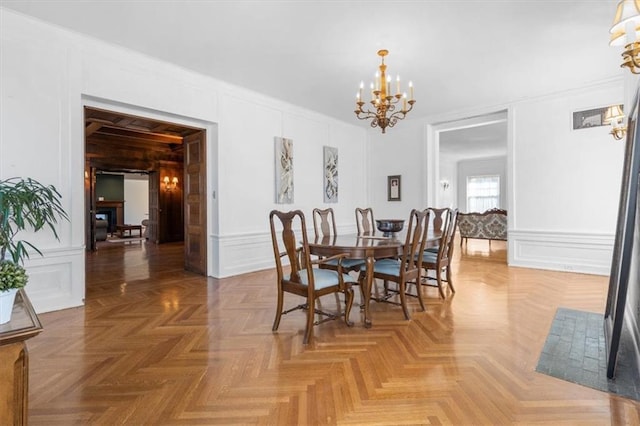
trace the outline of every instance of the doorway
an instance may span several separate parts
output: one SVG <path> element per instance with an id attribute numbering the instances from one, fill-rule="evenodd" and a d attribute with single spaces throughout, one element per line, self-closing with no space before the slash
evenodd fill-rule
<path id="1" fill-rule="evenodd" d="M 207 275 L 206 216 L 206 129 L 199 128 L 88 106 L 84 106 L 85 134 L 85 231 L 87 249 L 95 249 L 96 220 L 97 204 L 101 202 L 112 201 L 126 210 L 126 200 L 107 200 L 95 193 L 96 171 L 116 171 L 126 173 L 147 173 L 149 177 L 148 184 L 149 209 L 146 227 L 150 243 L 161 243 L 182 240 L 184 245 L 184 268 L 203 275 Z M 115 226 L 126 227 L 126 223 L 120 223 Z"/>
<path id="2" fill-rule="evenodd" d="M 497 208 L 507 211 L 507 224 L 511 221 L 509 213 L 513 211 L 511 143 L 513 139 L 511 133 L 513 128 L 510 122 L 512 118 L 508 109 L 472 117 L 443 122 L 428 126 L 427 149 L 427 191 L 425 197 L 430 205 L 458 208 L 460 212 L 479 209 L 491 200 Z M 472 184 L 480 179 L 484 183 L 479 194 L 469 193 L 470 189 L 479 192 Z M 509 243 L 499 244 L 505 251 L 508 259 Z M 484 182 L 499 182 L 488 189 Z M 491 246 L 479 244 L 482 250 Z M 483 203 L 478 203 L 480 197 Z"/>

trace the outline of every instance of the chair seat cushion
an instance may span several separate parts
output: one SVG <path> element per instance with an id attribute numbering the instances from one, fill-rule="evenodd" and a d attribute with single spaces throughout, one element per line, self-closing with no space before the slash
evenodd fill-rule
<path id="1" fill-rule="evenodd" d="M 386 274 L 384 275 L 400 276 L 400 270 L 401 264 L 399 260 L 393 259 L 382 259 L 374 262 L 374 274 L 377 273 Z"/>
<path id="2" fill-rule="evenodd" d="M 358 259 L 344 258 L 346 259 L 342 259 L 342 265 L 343 269 L 351 269 L 356 267 L 360 265 L 364 265 L 366 260 L 362 259 Z M 330 260 L 325 263 L 327 265 L 331 265 L 337 267 L 338 265 L 338 259 L 334 259 Z"/>
<path id="3" fill-rule="evenodd" d="M 437 251 L 436 253 L 430 252 L 425 251 L 424 253 L 423 251 L 423 262 L 434 263 L 437 261 Z"/>
<path id="4" fill-rule="evenodd" d="M 335 271 L 326 269 L 312 268 L 312 272 L 314 276 L 315 289 L 322 289 L 328 287 L 333 286 L 338 284 L 338 273 Z M 308 278 L 306 268 L 299 271 L 300 278 L 303 285 L 308 285 Z M 357 280 L 348 274 L 344 273 L 342 275 L 345 283 L 355 283 Z M 290 275 L 286 275 L 284 278 L 289 281 Z"/>
<path id="5" fill-rule="evenodd" d="M 439 250 L 439 246 L 434 246 L 436 247 L 430 247 L 424 250 L 426 252 L 435 253 L 437 254 Z"/>

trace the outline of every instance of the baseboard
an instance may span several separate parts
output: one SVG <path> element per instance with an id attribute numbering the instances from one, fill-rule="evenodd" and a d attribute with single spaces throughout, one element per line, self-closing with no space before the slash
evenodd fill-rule
<path id="1" fill-rule="evenodd" d="M 539 231 L 508 231 L 508 247 L 509 265 L 513 266 L 601 275 L 609 275 L 610 271 L 614 242 L 614 235 L 578 233 L 570 233 Z"/>

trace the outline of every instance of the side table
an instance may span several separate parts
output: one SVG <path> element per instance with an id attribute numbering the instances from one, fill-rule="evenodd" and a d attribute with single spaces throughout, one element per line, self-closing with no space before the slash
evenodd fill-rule
<path id="1" fill-rule="evenodd" d="M 25 292 L 22 288 L 17 292 L 10 322 L 0 325 L 0 425 L 26 425 L 28 410 L 28 353 L 25 341 L 42 331 L 42 326 Z"/>

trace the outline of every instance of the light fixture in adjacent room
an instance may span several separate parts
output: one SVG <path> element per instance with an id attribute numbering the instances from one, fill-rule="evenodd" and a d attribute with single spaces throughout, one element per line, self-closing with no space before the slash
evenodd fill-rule
<path id="1" fill-rule="evenodd" d="M 624 114 L 622 111 L 621 105 L 611 105 L 605 112 L 604 123 L 611 125 L 612 129 L 610 133 L 616 140 L 620 140 L 624 138 L 627 132 L 627 128 L 624 124 Z"/>
<path id="2" fill-rule="evenodd" d="M 170 191 L 176 189 L 178 182 L 178 178 L 174 176 L 171 180 L 168 175 L 163 178 L 163 181 L 165 185 L 165 190 Z"/>
<path id="3" fill-rule="evenodd" d="M 618 4 L 613 24 L 610 30 L 611 35 L 610 46 L 624 46 L 624 52 L 622 53 L 623 61 L 620 67 L 628 67 L 633 74 L 640 74 L 640 43 L 638 40 L 640 37 L 640 0 L 621 0 Z"/>
<path id="4" fill-rule="evenodd" d="M 355 113 L 358 119 L 365 120 L 371 119 L 371 127 L 381 127 L 382 133 L 386 133 L 386 128 L 394 126 L 398 120 L 404 119 L 407 113 L 412 109 L 415 102 L 412 82 L 408 83 L 409 91 L 409 98 L 406 92 L 401 92 L 401 87 L 399 74 L 392 83 L 392 76 L 386 74 L 386 65 L 383 60 L 388 53 L 388 50 L 379 50 L 378 54 L 381 58 L 381 64 L 378 71 L 375 75 L 375 81 L 370 84 L 370 103 L 372 107 L 364 109 L 365 102 L 363 98 L 364 82 L 361 82 L 359 90 L 356 96 L 356 101 L 357 107 Z M 395 88 L 395 94 L 392 92 Z"/>

